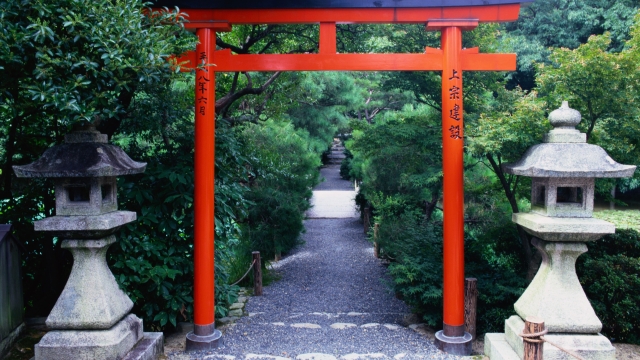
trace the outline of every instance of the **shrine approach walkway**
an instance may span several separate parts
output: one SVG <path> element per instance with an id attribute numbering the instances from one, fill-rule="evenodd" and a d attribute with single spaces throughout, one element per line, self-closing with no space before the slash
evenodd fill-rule
<path id="1" fill-rule="evenodd" d="M 322 176 L 326 179 L 314 191 L 314 208 L 309 211 L 305 222 L 306 232 L 303 236 L 304 243 L 272 266 L 280 279 L 264 287 L 262 297 L 249 296 L 244 309 L 245 315 L 232 324 L 223 328 L 223 347 L 215 351 L 192 354 L 167 353 L 169 359 L 216 359 L 233 360 L 256 359 L 274 360 L 295 359 L 303 360 L 364 359 L 452 359 L 459 358 L 438 351 L 427 336 L 417 331 L 419 326 L 411 323 L 416 321 L 407 305 L 396 298 L 390 289 L 390 280 L 382 261 L 374 257 L 372 245 L 366 239 L 361 221 L 353 203 L 355 192 L 352 184 L 339 178 L 339 165 L 334 164 L 322 169 Z"/>

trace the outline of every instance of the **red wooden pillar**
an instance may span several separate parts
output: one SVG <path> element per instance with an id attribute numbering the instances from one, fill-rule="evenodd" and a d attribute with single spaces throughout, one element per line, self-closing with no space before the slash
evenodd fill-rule
<path id="1" fill-rule="evenodd" d="M 191 351 L 217 348 L 222 334 L 215 327 L 214 234 L 214 204 L 215 136 L 215 73 L 212 66 L 203 66 L 213 63 L 216 36 L 213 28 L 198 28 L 196 32 L 200 42 L 196 47 L 196 58 L 200 67 L 196 70 L 195 89 L 195 148 L 194 233 L 194 330 L 187 335 L 186 344 L 186 350 Z"/>
<path id="2" fill-rule="evenodd" d="M 467 28 L 468 22 L 449 21 L 441 24 L 443 61 L 442 84 L 442 128 L 443 150 L 443 230 L 444 234 L 443 255 L 443 330 L 436 334 L 436 345 L 442 350 L 455 355 L 469 355 L 471 351 L 471 336 L 465 332 L 464 321 L 464 197 L 463 153 L 464 143 L 463 108 L 462 55 L 462 30 Z M 429 27 L 434 26 L 429 21 Z"/>

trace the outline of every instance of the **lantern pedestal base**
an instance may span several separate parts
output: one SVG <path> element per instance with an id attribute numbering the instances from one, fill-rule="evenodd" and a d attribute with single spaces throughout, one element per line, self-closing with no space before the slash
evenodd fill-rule
<path id="1" fill-rule="evenodd" d="M 518 335 L 524 330 L 524 322 L 519 316 L 515 315 L 505 321 L 505 333 L 489 333 L 485 335 L 485 344 L 484 351 L 486 356 L 493 360 L 521 360 L 524 356 L 524 346 L 522 338 Z M 550 333 L 543 337 L 548 340 L 563 347 L 564 348 L 577 354 L 588 360 L 615 360 L 615 349 L 607 338 L 599 334 L 588 334 Z M 546 360 L 550 359 L 555 360 L 571 360 L 575 358 L 552 345 L 545 343 L 543 349 L 543 358 Z"/>
<path id="2" fill-rule="evenodd" d="M 449 354 L 454 355 L 467 356 L 471 354 L 472 350 L 472 337 L 468 332 L 464 332 L 462 336 L 457 336 L 451 337 L 444 335 L 443 330 L 436 332 L 435 337 L 434 343 L 438 349 Z"/>
<path id="3" fill-rule="evenodd" d="M 143 322 L 133 314 L 129 314 L 110 329 L 104 330 L 54 330 L 47 333 L 35 347 L 35 360 L 57 360 L 80 359 L 106 360 L 111 359 L 143 360 L 156 359 L 163 351 L 163 338 L 162 333 L 143 333 Z"/>

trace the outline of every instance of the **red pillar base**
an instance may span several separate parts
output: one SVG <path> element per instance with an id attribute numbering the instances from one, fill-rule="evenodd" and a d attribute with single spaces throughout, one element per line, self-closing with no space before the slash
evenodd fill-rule
<path id="1" fill-rule="evenodd" d="M 434 343 L 438 349 L 452 355 L 467 356 L 471 354 L 472 350 L 472 335 L 464 331 L 464 325 L 458 326 L 454 326 L 443 324 L 444 329 L 436 333 Z"/>
<path id="2" fill-rule="evenodd" d="M 215 324 L 211 324 L 207 325 L 194 325 L 194 330 L 186 335 L 186 352 L 217 349 L 222 343 L 220 330 L 215 330 Z"/>

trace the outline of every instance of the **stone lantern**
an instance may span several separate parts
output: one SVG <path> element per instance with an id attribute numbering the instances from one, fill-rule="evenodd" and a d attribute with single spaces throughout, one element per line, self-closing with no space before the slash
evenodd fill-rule
<path id="1" fill-rule="evenodd" d="M 599 334 L 602 324 L 596 315 L 579 282 L 575 269 L 575 263 L 578 257 L 587 251 L 586 242 L 599 240 L 603 235 L 615 233 L 615 224 L 593 218 L 594 188 L 595 178 L 620 178 L 633 176 L 636 166 L 618 164 L 601 147 L 586 143 L 586 135 L 574 129 L 581 119 L 581 114 L 564 103 L 549 115 L 549 121 L 554 128 L 544 138 L 544 143 L 532 146 L 517 163 L 503 165 L 504 171 L 508 174 L 532 177 L 531 202 L 531 213 L 514 213 L 512 219 L 533 237 L 532 243 L 542 254 L 542 263 L 534 279 L 514 306 L 516 314 L 505 322 L 505 334 L 487 334 L 485 341 L 485 354 L 492 359 L 523 359 L 523 342 L 519 335 L 524 328 L 524 320 L 530 315 L 544 320 L 548 333 L 545 338 L 587 359 L 615 359 L 615 350 L 607 338 Z M 553 346 L 544 344 L 544 359 L 571 359 L 572 357 Z"/>
<path id="2" fill-rule="evenodd" d="M 143 173 L 147 164 L 133 161 L 121 148 L 107 143 L 107 135 L 101 134 L 91 126 L 65 135 L 65 143 L 47 149 L 39 160 L 27 165 L 13 167 L 17 177 L 55 178 L 56 215 L 34 222 L 35 229 L 56 236 L 62 241 L 61 246 L 72 252 L 74 261 L 71 273 L 64 289 L 46 320 L 46 324 L 52 331 L 48 332 L 35 347 L 35 359 L 57 360 L 68 359 L 122 359 L 137 353 L 144 353 L 153 358 L 162 351 L 162 333 L 143 333 L 142 320 L 129 313 L 133 306 L 132 301 L 119 287 L 106 262 L 107 248 L 117 241 L 114 233 L 124 225 L 137 219 L 135 212 L 117 210 L 116 176 Z"/>

